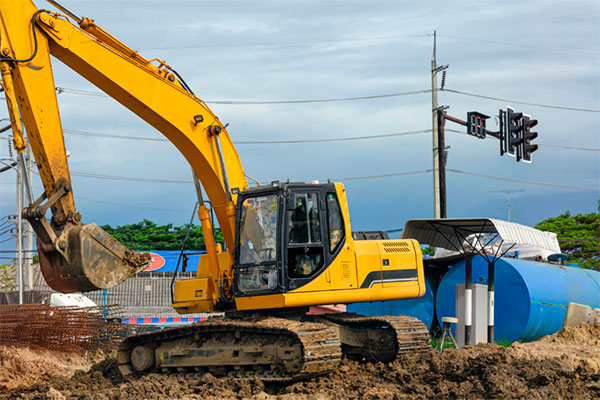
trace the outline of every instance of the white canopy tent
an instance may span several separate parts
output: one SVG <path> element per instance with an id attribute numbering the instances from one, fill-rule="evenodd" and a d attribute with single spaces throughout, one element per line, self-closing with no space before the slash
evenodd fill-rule
<path id="1" fill-rule="evenodd" d="M 519 251 L 521 257 L 532 258 L 539 255 L 545 258 L 551 254 L 560 253 L 560 247 L 555 233 L 540 231 L 534 228 L 512 222 L 486 218 L 459 218 L 455 219 L 418 219 L 410 220 L 405 224 L 400 237 L 416 239 L 420 243 L 447 250 L 447 252 L 440 252 L 439 256 L 448 256 L 459 253 L 468 254 L 481 254 L 497 258 L 511 251 Z"/>

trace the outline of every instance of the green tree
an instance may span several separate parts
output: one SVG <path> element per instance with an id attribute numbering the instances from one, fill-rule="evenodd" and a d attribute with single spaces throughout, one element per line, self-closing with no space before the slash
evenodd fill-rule
<path id="1" fill-rule="evenodd" d="M 15 264 L 8 263 L 0 265 L 0 291 L 11 291 L 16 289 L 16 269 Z"/>
<path id="2" fill-rule="evenodd" d="M 553 232 L 557 234 L 560 245 L 563 252 L 569 255 L 569 261 L 577 262 L 580 267 L 600 271 L 600 242 L 598 239 L 600 236 L 600 213 L 579 214 L 572 216 L 568 210 L 567 212 L 556 217 L 546 219 L 538 223 L 535 227 L 540 230 Z"/>
<path id="3" fill-rule="evenodd" d="M 145 219 L 137 223 L 113 227 L 109 225 L 105 225 L 101 227 L 103 229 L 129 248 L 133 250 L 180 250 L 184 240 L 189 225 L 173 226 L 173 224 L 159 225 L 149 220 Z M 205 250 L 205 245 L 201 227 L 192 224 L 187 241 L 185 246 L 185 250 Z M 215 230 L 215 239 L 217 243 L 223 243 L 223 238 L 219 229 Z"/>
<path id="4" fill-rule="evenodd" d="M 421 248 L 423 256 L 424 255 L 428 254 L 426 255 L 434 256 L 435 250 L 435 248 L 431 246 L 427 245 Z"/>

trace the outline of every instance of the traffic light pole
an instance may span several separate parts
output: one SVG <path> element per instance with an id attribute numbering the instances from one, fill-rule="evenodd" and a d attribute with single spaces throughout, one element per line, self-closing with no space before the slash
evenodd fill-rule
<path id="1" fill-rule="evenodd" d="M 439 171 L 438 175 L 439 189 L 439 196 L 440 218 L 447 218 L 446 186 L 446 172 L 447 152 L 445 146 L 445 117 L 446 113 L 442 110 L 438 110 L 437 114 L 438 118 L 438 130 L 437 134 L 438 138 L 438 159 Z"/>

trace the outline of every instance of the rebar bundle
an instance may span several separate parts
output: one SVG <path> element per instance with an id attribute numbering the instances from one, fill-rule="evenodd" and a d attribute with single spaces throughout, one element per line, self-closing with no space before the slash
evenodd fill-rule
<path id="1" fill-rule="evenodd" d="M 28 304 L 24 305 L 0 305 L 0 345 L 24 347 L 55 350 L 69 352 L 77 352 L 96 349 L 102 342 L 126 336 L 129 329 L 120 323 L 121 313 L 119 306 L 113 305 L 92 307 L 52 306 L 45 304 Z"/>

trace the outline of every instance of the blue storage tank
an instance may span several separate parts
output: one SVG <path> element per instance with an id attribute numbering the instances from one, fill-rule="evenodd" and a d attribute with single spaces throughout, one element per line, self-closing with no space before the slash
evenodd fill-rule
<path id="1" fill-rule="evenodd" d="M 572 267 L 507 258 L 500 258 L 495 265 L 495 340 L 522 341 L 530 341 L 559 331 L 562 327 L 569 303 L 573 302 L 600 308 L 600 272 Z M 441 317 L 455 317 L 456 285 L 465 283 L 465 259 L 451 268 L 442 279 L 436 294 L 436 304 L 437 318 L 441 325 Z M 488 264 L 482 256 L 475 256 L 472 263 L 472 282 L 487 284 Z"/>
<path id="2" fill-rule="evenodd" d="M 352 312 L 367 316 L 395 316 L 400 314 L 415 317 L 421 320 L 429 330 L 434 318 L 434 293 L 435 287 L 432 279 L 426 272 L 425 276 L 426 292 L 424 296 L 416 299 L 409 299 L 371 302 L 355 303 L 347 305 L 347 312 Z"/>

